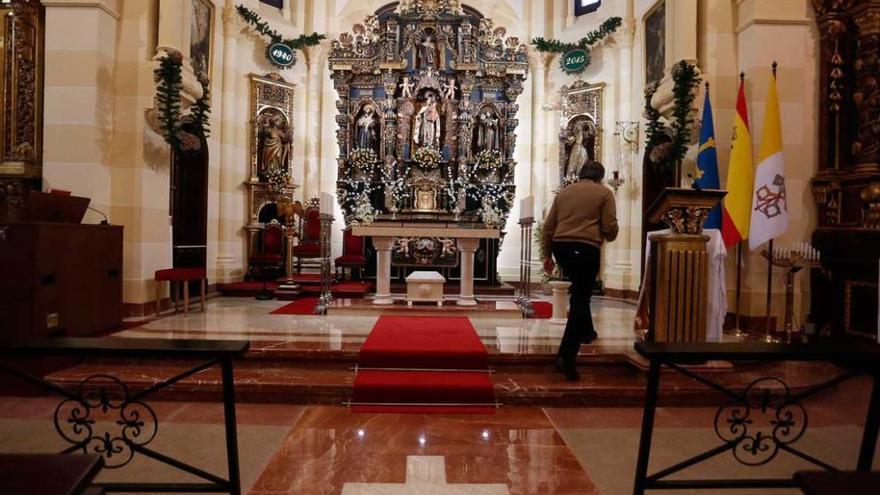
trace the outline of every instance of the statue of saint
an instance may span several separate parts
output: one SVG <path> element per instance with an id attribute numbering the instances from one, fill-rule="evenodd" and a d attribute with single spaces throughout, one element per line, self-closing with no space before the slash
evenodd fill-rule
<path id="1" fill-rule="evenodd" d="M 404 98 L 412 98 L 413 94 L 414 83 L 411 82 L 409 76 L 404 76 L 403 80 L 400 85 L 401 89 L 401 96 Z"/>
<path id="2" fill-rule="evenodd" d="M 259 130 L 261 150 L 260 157 L 260 162 L 258 168 L 258 173 L 264 176 L 271 172 L 287 166 L 292 138 L 292 131 L 287 125 L 283 116 L 279 115 L 274 115 L 265 119 Z"/>
<path id="3" fill-rule="evenodd" d="M 437 107 L 437 95 L 433 92 L 426 93 L 426 102 L 416 114 L 413 131 L 413 140 L 416 146 L 421 147 L 429 147 L 440 148 L 440 125 L 441 121 L 440 114 Z"/>
<path id="4" fill-rule="evenodd" d="M 420 57 L 420 67 L 424 68 L 435 67 L 437 62 L 437 47 L 431 36 L 429 34 L 421 44 Z"/>
<path id="5" fill-rule="evenodd" d="M 498 119 L 494 116 L 492 112 L 488 110 L 484 110 L 480 115 L 477 130 L 477 145 L 478 151 L 489 150 L 499 150 L 498 135 Z"/>
<path id="6" fill-rule="evenodd" d="M 363 149 L 372 149 L 378 152 L 379 136 L 378 128 L 379 124 L 376 113 L 371 106 L 366 106 L 363 111 L 361 117 L 357 120 L 356 147 Z"/>
<path id="7" fill-rule="evenodd" d="M 586 146 L 589 136 L 589 131 L 586 124 L 581 123 L 575 126 L 571 136 L 567 137 L 567 142 L 571 145 L 568 157 L 566 162 L 565 177 L 577 176 L 581 168 L 588 161 L 588 152 Z"/>
<path id="8" fill-rule="evenodd" d="M 455 96 L 456 84 L 455 78 L 453 76 L 443 87 L 443 95 L 445 99 L 450 100 L 454 100 Z"/>

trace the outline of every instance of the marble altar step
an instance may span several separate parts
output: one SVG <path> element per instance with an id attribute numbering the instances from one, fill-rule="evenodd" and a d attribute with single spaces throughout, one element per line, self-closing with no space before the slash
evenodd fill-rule
<path id="1" fill-rule="evenodd" d="M 581 405 L 619 407 L 642 405 L 646 380 L 644 371 L 631 364 L 584 356 L 580 361 L 581 382 L 569 382 L 551 366 L 552 356 L 547 356 L 545 361 L 527 363 L 490 361 L 491 375 L 495 397 L 503 405 L 575 406 Z M 236 394 L 241 401 L 259 403 L 341 404 L 351 400 L 355 373 L 348 355 L 340 354 L 340 359 L 327 361 L 247 359 L 235 364 Z M 107 373 L 115 375 L 135 391 L 144 389 L 185 369 L 188 363 L 167 361 L 129 362 L 104 360 L 87 362 L 48 374 L 47 378 L 73 392 L 82 380 L 96 374 Z M 735 367 L 735 371 L 714 375 L 715 379 L 737 390 L 742 390 L 759 377 L 771 375 L 784 376 L 794 392 L 828 381 L 841 372 L 838 368 L 824 363 L 802 363 L 788 362 L 769 365 L 742 364 Z M 713 406 L 721 403 L 724 397 L 693 380 L 670 371 L 662 375 L 659 403 L 666 405 L 693 406 Z M 186 400 L 219 400 L 221 391 L 219 369 L 211 368 L 178 383 L 153 399 Z"/>

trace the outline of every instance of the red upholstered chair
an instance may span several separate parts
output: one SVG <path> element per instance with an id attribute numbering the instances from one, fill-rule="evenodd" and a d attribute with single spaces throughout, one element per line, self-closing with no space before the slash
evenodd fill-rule
<path id="1" fill-rule="evenodd" d="M 156 316 L 159 315 L 161 303 L 160 294 L 161 282 L 166 281 L 170 282 L 171 291 L 174 298 L 174 311 L 178 312 L 178 307 L 180 291 L 178 284 L 183 285 L 184 303 L 184 313 L 188 312 L 189 300 L 189 281 L 200 280 L 200 299 L 202 312 L 206 311 L 206 270 L 203 268 L 170 268 L 155 271 L 154 277 L 156 284 Z"/>
<path id="2" fill-rule="evenodd" d="M 251 256 L 250 261 L 250 265 L 256 269 L 263 281 L 263 285 L 261 293 L 256 297 L 259 299 L 271 299 L 271 295 L 267 292 L 266 277 L 267 273 L 276 273 L 283 268 L 284 262 L 283 249 L 284 251 L 284 242 L 283 227 L 275 220 L 273 220 L 265 225 L 262 234 L 260 252 Z"/>
<path id="3" fill-rule="evenodd" d="M 343 230 L 343 254 L 335 259 L 335 264 L 337 271 L 337 279 L 338 277 L 338 271 L 341 267 L 344 276 L 346 266 L 351 270 L 357 267 L 360 279 L 361 270 L 366 264 L 365 246 L 363 237 L 354 235 L 350 227 Z"/>
<path id="4" fill-rule="evenodd" d="M 321 257 L 320 240 L 320 210 L 317 204 L 310 204 L 305 210 L 302 220 L 299 243 L 292 248 L 292 256 L 297 259 L 297 271 L 301 272 L 303 259 L 316 259 Z"/>

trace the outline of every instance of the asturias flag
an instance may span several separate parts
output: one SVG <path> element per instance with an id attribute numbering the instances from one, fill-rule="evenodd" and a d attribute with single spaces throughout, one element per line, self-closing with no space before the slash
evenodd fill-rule
<path id="1" fill-rule="evenodd" d="M 708 83 L 707 82 L 700 137 L 697 164 L 698 169 L 695 185 L 702 189 L 719 189 L 720 187 L 716 148 L 712 110 L 709 95 Z M 720 204 L 711 210 L 703 228 L 717 229 L 721 228 L 721 208 Z"/>
<path id="2" fill-rule="evenodd" d="M 759 152 L 752 199 L 750 249 L 753 249 L 787 231 L 789 222 L 786 197 L 780 116 L 775 73 L 771 77 L 762 134 L 762 139 Z"/>
<path id="3" fill-rule="evenodd" d="M 731 246 L 748 238 L 751 215 L 753 184 L 753 169 L 752 148 L 744 90 L 744 81 L 740 81 L 738 93 L 735 119 L 727 178 L 727 186 L 728 193 L 723 202 L 722 223 L 722 236 L 726 246 Z"/>

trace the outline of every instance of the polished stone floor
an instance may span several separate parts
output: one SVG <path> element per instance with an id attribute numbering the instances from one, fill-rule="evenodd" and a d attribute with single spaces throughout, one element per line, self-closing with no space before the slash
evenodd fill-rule
<path id="1" fill-rule="evenodd" d="M 451 494 L 622 495 L 631 493 L 641 413 L 641 408 L 566 408 L 512 407 L 481 415 L 358 414 L 340 406 L 260 404 L 239 404 L 237 408 L 244 493 L 252 495 L 335 494 Z M 809 453 L 844 469 L 853 467 L 866 410 L 869 381 L 861 380 L 842 385 L 808 401 L 809 428 L 797 445 Z M 161 427 L 149 447 L 213 472 L 225 473 L 221 406 L 216 403 L 186 402 L 152 402 Z M 0 397 L 0 452 L 57 452 L 67 445 L 53 429 L 52 416 L 59 399 Z M 659 408 L 651 470 L 657 470 L 718 444 L 712 425 L 715 408 Z M 763 468 L 747 468 L 727 455 L 683 473 L 683 477 L 707 477 L 790 476 L 793 471 L 809 467 L 802 461 L 783 452 Z M 130 465 L 102 473 L 101 481 L 193 481 L 177 471 L 157 465 L 154 461 L 136 455 Z M 113 415 L 97 418 L 96 430 L 113 426 Z M 757 495 L 768 491 L 724 491 L 725 495 Z M 774 494 L 795 495 L 797 490 L 773 490 Z"/>
<path id="2" fill-rule="evenodd" d="M 326 316 L 302 315 L 276 315 L 270 313 L 288 303 L 284 301 L 257 301 L 252 298 L 222 297 L 209 300 L 206 312 L 165 313 L 158 319 L 144 319 L 141 325 L 115 334 L 123 337 L 160 338 L 236 339 L 250 340 L 253 348 L 280 347 L 283 343 L 284 349 L 335 350 L 358 350 L 378 318 L 377 314 L 354 310 L 336 313 Z M 456 313 L 455 316 L 468 316 L 490 353 L 543 354 L 555 352 L 565 326 L 551 323 L 548 319 L 522 319 L 518 313 L 505 312 L 501 313 L 475 311 L 468 313 Z M 601 337 L 592 345 L 582 347 L 582 353 L 631 353 L 635 335 L 632 329 L 636 309 L 632 302 L 595 298 L 592 305 L 594 323 Z M 423 309 L 415 308 L 413 314 L 423 314 Z M 138 325 L 138 320 L 129 320 L 128 325 Z M 395 311 L 395 316 L 407 313 Z M 503 304 L 513 304 L 508 301 L 499 301 Z"/>

